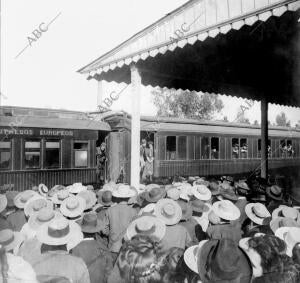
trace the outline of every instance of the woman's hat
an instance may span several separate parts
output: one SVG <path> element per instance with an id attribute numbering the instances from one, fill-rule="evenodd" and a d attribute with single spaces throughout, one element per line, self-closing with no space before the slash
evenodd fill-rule
<path id="1" fill-rule="evenodd" d="M 245 212 L 248 218 L 250 218 L 250 220 L 259 225 L 263 225 L 263 223 L 264 219 L 271 216 L 271 215 L 268 210 L 263 204 L 259 203 L 250 203 L 245 206 Z"/>
<path id="2" fill-rule="evenodd" d="M 50 198 L 54 204 L 61 204 L 64 200 L 68 198 L 69 196 L 70 195 L 68 190 L 66 189 L 62 190 L 60 190 L 56 192 L 53 196 L 53 197 Z"/>
<path id="3" fill-rule="evenodd" d="M 184 221 L 191 219 L 193 212 L 193 210 L 190 204 L 182 200 L 178 200 L 177 202 L 181 208 L 182 212 L 182 216 L 181 220 L 186 220 Z"/>
<path id="4" fill-rule="evenodd" d="M 212 207 L 213 207 L 213 211 L 217 214 L 216 215 L 223 219 L 232 221 L 238 219 L 240 216 L 240 211 L 238 207 L 234 205 L 231 201 L 227 200 L 222 200 L 214 203 Z"/>
<path id="5" fill-rule="evenodd" d="M 2 194 L 0 194 L 0 213 L 4 211 L 6 209 L 8 201 L 7 202 L 7 198 L 6 195 Z"/>
<path id="6" fill-rule="evenodd" d="M 128 185 L 121 184 L 112 192 L 112 196 L 118 198 L 123 198 L 127 199 L 132 197 L 136 195 L 137 193 L 134 187 L 132 187 Z"/>
<path id="7" fill-rule="evenodd" d="M 164 236 L 166 231 L 166 227 L 164 222 L 156 217 L 155 216 L 147 215 L 142 215 L 134 220 L 130 223 L 127 229 L 127 236 L 129 240 L 136 235 L 147 235 L 155 237 L 160 241 Z"/>
<path id="8" fill-rule="evenodd" d="M 191 201 L 190 204 L 192 208 L 192 210 L 196 212 L 203 213 L 209 212 L 210 208 L 208 204 L 198 199 Z"/>
<path id="9" fill-rule="evenodd" d="M 144 197 L 147 202 L 153 203 L 157 202 L 161 199 L 162 199 L 166 196 L 166 192 L 164 188 L 156 187 L 155 187 L 148 190 Z"/>
<path id="10" fill-rule="evenodd" d="M 221 200 L 221 199 L 225 199 L 233 201 L 237 201 L 238 199 L 238 197 L 233 190 L 234 189 L 222 189 L 222 187 L 219 191 L 219 195 L 216 197 Z"/>
<path id="11" fill-rule="evenodd" d="M 198 252 L 198 270 L 200 278 L 203 283 L 210 282 L 251 282 L 252 274 L 252 270 L 251 265 L 247 257 L 244 253 L 233 240 L 229 239 L 221 239 L 219 240 L 210 240 L 204 243 L 200 250 Z"/>
<path id="12" fill-rule="evenodd" d="M 113 204 L 112 197 L 112 192 L 108 190 L 104 191 L 102 190 L 97 193 L 98 197 L 98 203 L 104 205 L 102 206 L 108 207 L 112 205 Z"/>
<path id="13" fill-rule="evenodd" d="M 41 196 L 37 195 L 30 199 L 26 204 L 24 208 L 24 212 L 27 217 L 31 216 L 34 213 L 36 213 L 44 207 L 53 208 L 53 202 L 50 200 L 48 200 Z"/>
<path id="14" fill-rule="evenodd" d="M 155 203 L 151 203 L 142 208 L 141 209 L 138 214 L 141 215 L 145 214 L 149 214 L 150 212 L 150 214 L 155 215 L 155 208 L 156 204 Z"/>
<path id="15" fill-rule="evenodd" d="M 16 195 L 16 197 L 14 199 L 14 203 L 17 208 L 23 209 L 27 201 L 34 196 L 38 195 L 37 194 L 35 191 L 31 190 L 26 190 Z"/>
<path id="16" fill-rule="evenodd" d="M 78 224 L 72 221 L 70 221 L 63 217 L 59 217 L 52 220 L 45 225 L 42 225 L 38 231 L 37 232 L 37 238 L 41 243 L 52 246 L 63 245 L 67 244 L 71 241 L 76 241 L 76 238 L 80 238 L 82 236 L 77 231 L 81 232 L 78 229 Z"/>
<path id="17" fill-rule="evenodd" d="M 281 227 L 276 230 L 275 235 L 276 236 L 281 239 L 284 240 L 287 246 L 286 254 L 291 257 L 293 248 L 300 240 L 300 228 L 298 227 Z"/>
<path id="18" fill-rule="evenodd" d="M 70 196 L 64 200 L 61 204 L 60 209 L 61 212 L 64 216 L 72 218 L 80 216 L 83 212 L 86 206 L 86 201 L 82 197 L 76 196 Z"/>
<path id="19" fill-rule="evenodd" d="M 67 188 L 69 191 L 69 193 L 76 194 L 80 193 L 80 192 L 88 190 L 87 189 L 87 187 L 82 185 L 82 183 L 75 183 L 72 185 L 67 187 Z"/>
<path id="20" fill-rule="evenodd" d="M 46 185 L 44 184 L 39 184 L 38 189 L 39 194 L 45 197 L 47 196 L 49 190 L 48 189 Z"/>
<path id="21" fill-rule="evenodd" d="M 291 218 L 295 220 L 296 220 L 300 218 L 300 214 L 298 210 L 296 208 L 285 206 L 287 205 L 280 205 L 279 207 L 275 209 L 272 213 L 272 219 L 274 219 L 278 217 L 286 217 Z"/>
<path id="22" fill-rule="evenodd" d="M 56 211 L 53 210 L 53 208 L 45 207 L 44 207 L 38 211 L 38 212 L 31 215 L 28 220 L 28 224 L 29 226 L 32 230 L 37 231 L 42 225 L 46 224 L 55 218 L 62 217 L 63 217 L 60 212 Z"/>
<path id="23" fill-rule="evenodd" d="M 176 188 L 171 188 L 173 189 L 169 189 L 167 192 L 167 196 L 171 199 L 175 200 L 175 201 L 179 199 L 180 197 L 180 191 Z"/>
<path id="24" fill-rule="evenodd" d="M 96 203 L 97 201 L 96 195 L 93 191 L 89 190 L 85 190 L 87 191 L 83 191 L 79 193 L 78 194 L 77 196 L 81 197 L 86 200 L 86 205 L 85 210 L 91 209 Z"/>
<path id="25" fill-rule="evenodd" d="M 173 200 L 169 199 L 160 199 L 157 203 L 155 207 L 155 215 L 160 219 L 167 225 L 173 225 L 178 224 L 182 217 L 182 212 L 181 208 L 178 203 Z"/>
<path id="26" fill-rule="evenodd" d="M 188 248 L 184 253 L 184 260 L 186 265 L 194 272 L 198 274 L 198 254 L 202 247 L 208 240 L 203 240 L 197 245 L 195 245 Z"/>
<path id="27" fill-rule="evenodd" d="M 0 231 L 0 246 L 1 246 L 7 251 L 13 250 L 14 248 L 19 247 L 24 240 L 24 239 L 21 233 L 19 232 L 15 232 L 10 229 L 4 229 Z"/>
<path id="28" fill-rule="evenodd" d="M 195 185 L 197 186 L 193 186 L 193 194 L 196 198 L 201 200 L 206 201 L 210 200 L 212 195 L 211 191 L 204 185 Z"/>
<path id="29" fill-rule="evenodd" d="M 100 232 L 100 231 L 103 227 L 103 225 L 100 219 L 98 218 L 96 213 L 92 212 L 84 214 L 82 218 L 76 221 L 76 223 L 78 223 L 80 225 L 82 232 L 87 233 L 95 233 Z"/>
<path id="30" fill-rule="evenodd" d="M 300 226 L 294 219 L 286 217 L 278 217 L 276 218 L 271 220 L 270 224 L 270 228 L 271 228 L 274 234 L 275 234 L 276 230 L 282 227 L 298 227 Z M 300 242 L 300 239 L 299 240 Z"/>
<path id="31" fill-rule="evenodd" d="M 276 185 L 272 185 L 274 186 L 268 187 L 266 188 L 266 192 L 269 197 L 275 200 L 282 200 L 283 198 L 283 189 L 280 187 Z"/>

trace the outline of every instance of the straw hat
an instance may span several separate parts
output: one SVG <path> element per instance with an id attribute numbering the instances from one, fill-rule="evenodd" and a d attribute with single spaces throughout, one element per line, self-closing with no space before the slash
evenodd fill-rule
<path id="1" fill-rule="evenodd" d="M 103 224 L 99 218 L 98 218 L 96 213 L 92 212 L 84 214 L 82 218 L 76 221 L 76 223 L 78 223 L 80 225 L 82 232 L 87 233 L 94 233 L 101 232 L 99 231 L 103 228 Z"/>
<path id="2" fill-rule="evenodd" d="M 259 203 L 250 203 L 245 206 L 245 212 L 248 218 L 250 218 L 250 220 L 259 225 L 263 225 L 263 223 L 264 219 L 271 216 L 271 215 L 268 210 L 263 204 Z"/>
<path id="3" fill-rule="evenodd" d="M 67 188 L 69 191 L 69 193 L 76 194 L 80 193 L 80 192 L 88 190 L 87 189 L 87 187 L 82 185 L 82 183 L 75 183 L 72 185 L 67 187 Z"/>
<path id="4" fill-rule="evenodd" d="M 294 219 L 286 217 L 278 217 L 276 218 L 271 220 L 270 225 L 270 227 L 274 234 L 275 234 L 276 230 L 282 227 L 298 227 L 300 226 Z"/>
<path id="5" fill-rule="evenodd" d="M 148 213 L 155 215 L 155 208 L 156 204 L 155 203 L 151 203 L 142 208 L 141 209 L 138 214 L 141 215 L 145 213 L 149 214 Z"/>
<path id="6" fill-rule="evenodd" d="M 166 192 L 164 188 L 156 187 L 155 187 L 148 190 L 144 197 L 147 202 L 149 202 L 153 203 L 158 201 L 166 196 Z"/>
<path id="7" fill-rule="evenodd" d="M 60 245 L 64 245 L 71 241 L 75 241 L 76 238 L 80 238 L 80 234 L 78 232 L 78 224 L 72 221 L 70 221 L 63 217 L 61 217 L 52 220 L 45 225 L 41 226 L 37 233 L 37 239 L 42 243 L 48 245 L 55 246 Z"/>
<path id="8" fill-rule="evenodd" d="M 180 191 L 176 188 L 171 188 L 173 189 L 169 189 L 167 192 L 167 195 L 170 199 L 177 200 L 180 198 Z"/>
<path id="9" fill-rule="evenodd" d="M 64 200 L 68 198 L 69 196 L 70 195 L 68 190 L 66 189 L 58 191 L 53 195 L 54 196 L 50 198 L 54 204 L 61 204 Z"/>
<path id="10" fill-rule="evenodd" d="M 222 189 L 222 187 L 219 191 L 219 195 L 217 197 L 219 200 L 224 199 L 225 199 L 233 201 L 237 201 L 238 199 L 238 197 L 232 189 Z"/>
<path id="11" fill-rule="evenodd" d="M 53 208 L 53 204 L 52 201 L 48 200 L 41 196 L 35 196 L 29 200 L 26 204 L 24 208 L 24 212 L 27 217 L 31 216 L 32 214 L 37 212 L 43 208 L 45 207 L 52 208 Z"/>
<path id="12" fill-rule="evenodd" d="M 197 245 L 195 245 L 188 248 L 184 253 L 184 260 L 186 265 L 194 272 L 198 274 L 198 254 L 202 247 L 208 240 L 203 240 Z"/>
<path id="13" fill-rule="evenodd" d="M 220 200 L 222 201 L 218 201 L 213 204 L 213 210 L 216 214 L 218 216 L 223 219 L 232 221 L 238 219 L 240 216 L 240 211 L 238 207 L 234 205 L 231 201 L 227 200 Z"/>
<path id="14" fill-rule="evenodd" d="M 166 230 L 166 226 L 164 222 L 158 218 L 154 216 L 148 215 L 142 215 L 134 220 L 130 223 L 127 229 L 126 234 L 129 240 L 136 235 L 150 235 L 154 237 L 159 241 L 164 237 Z"/>
<path id="15" fill-rule="evenodd" d="M 39 184 L 38 189 L 39 194 L 45 197 L 47 196 L 49 190 L 48 189 L 46 185 L 44 184 Z"/>
<path id="16" fill-rule="evenodd" d="M 191 205 L 186 202 L 182 200 L 178 200 L 177 202 L 181 208 L 182 212 L 182 216 L 181 220 L 186 220 L 184 221 L 191 219 L 193 213 L 193 209 L 192 209 Z"/>
<path id="17" fill-rule="evenodd" d="M 43 225 L 46 224 L 55 218 L 62 217 L 63 217 L 60 212 L 52 210 L 54 208 L 44 207 L 36 213 L 33 214 L 29 217 L 28 222 L 29 227 L 33 230 L 36 231 Z"/>
<path id="18" fill-rule="evenodd" d="M 78 194 L 77 196 L 81 197 L 86 200 L 86 205 L 85 210 L 91 209 L 91 208 L 96 204 L 97 200 L 96 194 L 93 191 L 89 190 L 85 190 L 87 191 L 83 191 L 79 193 Z"/>
<path id="19" fill-rule="evenodd" d="M 181 199 L 187 202 L 191 201 L 190 200 L 190 197 L 187 192 L 180 192 L 180 197 L 179 195 L 180 199 Z"/>
<path id="20" fill-rule="evenodd" d="M 219 183 L 215 181 L 211 182 L 210 182 L 208 186 L 208 187 L 210 190 L 213 196 L 219 195 L 220 191 Z"/>
<path id="21" fill-rule="evenodd" d="M 193 186 L 193 193 L 196 198 L 202 200 L 207 201 L 211 199 L 212 194 L 210 190 L 204 185 L 195 185 L 197 186 Z"/>
<path id="22" fill-rule="evenodd" d="M 178 203 L 173 200 L 169 199 L 162 199 L 157 202 L 157 203 L 155 207 L 155 215 L 163 221 L 164 221 L 166 225 L 174 225 L 178 223 L 181 220 L 182 216 L 182 212 L 181 208 Z"/>
<path id="23" fill-rule="evenodd" d="M 209 185 L 209 181 L 205 180 L 201 178 L 200 178 L 196 180 L 191 184 L 194 186 L 199 185 L 203 185 L 208 187 Z"/>
<path id="24" fill-rule="evenodd" d="M 279 207 L 275 209 L 272 213 L 272 219 L 274 219 L 278 217 L 286 217 L 291 218 L 295 220 L 296 220 L 300 217 L 300 213 L 299 212 L 296 208 L 290 207 L 284 205 L 280 205 Z"/>
<path id="25" fill-rule="evenodd" d="M 13 250 L 15 248 L 20 246 L 24 239 L 21 233 L 19 232 L 15 232 L 10 229 L 2 229 L 4 230 L 0 230 L 0 246 L 5 247 L 3 248 L 7 251 Z"/>
<path id="26" fill-rule="evenodd" d="M 59 191 L 64 190 L 66 190 L 66 187 L 62 185 L 55 185 L 55 186 L 51 188 L 48 192 L 48 197 L 52 198 L 54 195 L 55 194 Z"/>
<path id="27" fill-rule="evenodd" d="M 98 203 L 104 205 L 102 206 L 108 207 L 112 205 L 113 204 L 112 197 L 112 192 L 108 190 L 102 191 L 104 190 L 102 190 L 97 193 L 98 199 Z"/>
<path id="28" fill-rule="evenodd" d="M 7 203 L 8 203 L 6 195 L 2 194 L 0 194 L 0 213 L 5 210 L 6 206 L 7 208 Z"/>
<path id="29" fill-rule="evenodd" d="M 83 212 L 86 206 L 86 200 L 78 196 L 71 196 L 67 198 L 61 203 L 60 210 L 61 212 L 64 216 L 72 218 L 80 216 Z"/>
<path id="30" fill-rule="evenodd" d="M 287 246 L 286 254 L 291 257 L 293 248 L 300 240 L 300 228 L 298 227 L 281 227 L 276 230 L 275 235 L 276 236 L 281 239 L 284 240 Z"/>
<path id="31" fill-rule="evenodd" d="M 103 186 L 102 190 L 105 191 L 107 190 L 112 192 L 113 191 L 117 188 L 117 186 L 115 182 L 111 181 L 107 183 L 103 185 Z"/>
<path id="32" fill-rule="evenodd" d="M 201 213 L 209 212 L 210 208 L 208 204 L 198 199 L 191 201 L 190 204 L 192 208 L 193 211 Z"/>
<path id="33" fill-rule="evenodd" d="M 269 197 L 275 200 L 282 200 L 283 198 L 283 189 L 280 187 L 276 185 L 272 185 L 274 186 L 268 187 L 266 188 L 266 192 Z"/>
<path id="34" fill-rule="evenodd" d="M 145 190 L 148 191 L 149 191 L 155 188 L 161 188 L 161 186 L 157 184 L 149 184 L 145 186 Z"/>
<path id="35" fill-rule="evenodd" d="M 34 196 L 38 195 L 37 194 L 35 191 L 31 190 L 26 190 L 16 195 L 16 197 L 14 199 L 14 203 L 17 208 L 19 208 L 23 209 L 27 201 Z"/>
<path id="36" fill-rule="evenodd" d="M 121 184 L 112 192 L 112 196 L 118 198 L 130 198 L 136 195 L 137 194 L 136 190 L 132 187 L 128 185 Z"/>

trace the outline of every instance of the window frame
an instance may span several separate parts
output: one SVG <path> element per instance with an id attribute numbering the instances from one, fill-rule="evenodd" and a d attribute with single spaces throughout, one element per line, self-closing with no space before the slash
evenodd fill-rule
<path id="1" fill-rule="evenodd" d="M 72 156 L 73 158 L 72 163 L 72 167 L 78 169 L 76 168 L 80 169 L 89 168 L 90 160 L 90 141 L 88 140 L 73 140 L 72 147 Z M 85 166 L 75 166 L 75 152 L 77 151 L 87 151 L 87 165 Z M 82 150 L 74 149 L 74 145 L 77 143 L 87 143 L 87 150 Z"/>
<path id="2" fill-rule="evenodd" d="M 22 153 L 23 159 L 23 163 L 22 165 L 24 170 L 40 170 L 42 169 L 43 161 L 42 162 L 43 156 L 43 140 L 40 138 L 25 138 L 23 142 L 23 155 Z M 39 166 L 37 167 L 33 167 L 27 168 L 26 165 L 26 152 L 31 152 L 30 150 L 26 149 L 26 142 L 38 142 L 40 143 L 39 152 Z M 36 149 L 37 150 L 39 148 L 35 148 L 32 150 Z"/>
<path id="3" fill-rule="evenodd" d="M 44 139 L 43 142 L 43 169 L 58 169 L 62 168 L 62 144 L 61 139 Z M 46 166 L 46 154 L 47 150 L 46 143 L 49 142 L 55 142 L 59 143 L 59 165 L 56 167 Z"/>
<path id="4" fill-rule="evenodd" d="M 210 159 L 213 160 L 218 160 L 222 159 L 219 157 L 221 156 L 220 151 L 220 146 L 221 138 L 216 136 L 211 136 L 210 139 Z M 218 152 L 217 150 L 218 154 L 218 158 L 212 158 L 212 139 L 218 139 Z"/>
<path id="5" fill-rule="evenodd" d="M 10 144 L 9 150 L 5 148 L 0 148 L 0 155 L 3 152 L 8 152 L 10 153 L 9 160 L 9 167 L 5 168 L 0 168 L 1 172 L 2 170 L 4 171 L 8 171 L 12 170 L 13 166 L 13 140 L 11 139 L 3 139 L 5 140 L 1 140 L 1 142 L 9 142 Z"/>
<path id="6" fill-rule="evenodd" d="M 166 135 L 165 138 L 165 160 L 168 161 L 173 161 L 177 160 L 177 154 L 178 146 L 177 135 Z M 174 159 L 168 158 L 167 159 L 168 155 L 168 152 L 172 152 L 167 150 L 168 148 L 168 143 L 167 141 L 168 137 L 175 137 L 175 151 L 171 151 L 174 152 L 175 152 L 175 157 Z"/>

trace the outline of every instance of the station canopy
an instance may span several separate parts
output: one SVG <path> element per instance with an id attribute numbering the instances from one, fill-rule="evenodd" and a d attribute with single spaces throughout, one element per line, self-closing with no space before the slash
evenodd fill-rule
<path id="1" fill-rule="evenodd" d="M 300 24 L 299 19 L 300 1 L 296 0 L 191 0 L 135 35 L 99 58 L 79 70 L 80 73 L 85 74 L 91 79 L 131 83 L 130 64 L 136 64 L 140 72 L 143 85 L 147 85 L 186 90 L 197 91 L 228 95 L 257 100 L 264 98 L 270 103 L 283 105 L 300 107 Z"/>

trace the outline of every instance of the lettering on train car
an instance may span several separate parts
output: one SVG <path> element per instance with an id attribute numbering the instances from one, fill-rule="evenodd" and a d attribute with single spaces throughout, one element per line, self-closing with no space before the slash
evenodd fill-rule
<path id="1" fill-rule="evenodd" d="M 33 135 L 33 130 L 29 129 L 15 129 L 7 128 L 4 128 L 0 129 L 0 135 Z"/>
<path id="2" fill-rule="evenodd" d="M 42 129 L 41 131 L 40 129 L 40 135 L 43 136 L 73 136 L 73 131 L 61 130 L 46 130 Z"/>

